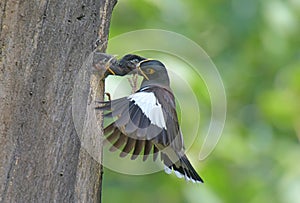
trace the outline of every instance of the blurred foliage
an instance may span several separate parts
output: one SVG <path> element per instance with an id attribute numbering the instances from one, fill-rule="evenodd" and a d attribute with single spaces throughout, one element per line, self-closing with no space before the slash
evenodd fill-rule
<path id="1" fill-rule="evenodd" d="M 228 104 L 226 125 L 222 136 L 216 148 L 208 158 L 200 162 L 196 162 L 201 145 L 196 143 L 189 155 L 196 169 L 205 180 L 205 184 L 196 185 L 177 178 L 173 175 L 167 175 L 163 172 L 142 176 L 132 176 L 121 174 L 105 169 L 103 188 L 103 202 L 170 202 L 174 203 L 185 202 L 197 202 L 220 203 L 244 202 L 259 203 L 265 202 L 282 203 L 300 203 L 300 148 L 299 144 L 300 132 L 300 0 L 294 0 L 234 0 L 228 1 L 214 0 L 210 1 L 188 0 L 119 0 L 114 10 L 111 26 L 110 37 L 138 29 L 152 28 L 168 30 L 182 34 L 199 44 L 208 54 L 214 62 L 220 73 L 226 89 Z M 193 113 L 183 109 L 182 118 Z M 183 127 L 185 136 L 188 136 L 188 127 Z"/>

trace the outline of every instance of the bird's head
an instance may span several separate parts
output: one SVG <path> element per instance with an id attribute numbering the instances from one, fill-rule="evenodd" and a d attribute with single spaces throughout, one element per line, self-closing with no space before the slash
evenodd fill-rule
<path id="1" fill-rule="evenodd" d="M 146 60 L 146 58 L 137 55 L 129 54 L 128 54 L 123 57 L 123 58 L 119 60 L 119 66 L 121 70 L 123 70 L 124 74 L 126 71 L 126 74 L 130 73 L 131 71 L 135 71 L 137 66 L 141 61 Z"/>
<path id="2" fill-rule="evenodd" d="M 169 79 L 167 71 L 164 65 L 164 64 L 157 60 L 146 59 L 141 61 L 140 61 L 138 65 L 137 64 L 138 72 L 139 74 L 144 77 L 144 79 L 141 86 L 143 87 L 149 85 L 154 85 L 169 86 Z"/>
<path id="3" fill-rule="evenodd" d="M 129 54 L 127 55 L 126 55 L 122 58 L 119 60 L 115 62 L 113 60 L 113 64 L 110 60 L 110 65 L 107 67 L 106 76 L 111 75 L 123 76 L 127 74 L 134 73 L 136 73 L 137 69 L 136 68 L 139 63 L 144 60 L 146 60 L 146 58 L 136 55 Z"/>

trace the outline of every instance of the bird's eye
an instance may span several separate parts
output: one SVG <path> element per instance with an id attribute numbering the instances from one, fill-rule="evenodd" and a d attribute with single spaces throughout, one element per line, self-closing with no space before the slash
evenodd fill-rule
<path id="1" fill-rule="evenodd" d="M 150 68 L 148 68 L 147 71 L 148 74 L 152 74 L 156 71 L 154 69 Z"/>
<path id="2" fill-rule="evenodd" d="M 134 63 L 138 63 L 140 61 L 137 59 L 132 59 L 131 62 Z"/>

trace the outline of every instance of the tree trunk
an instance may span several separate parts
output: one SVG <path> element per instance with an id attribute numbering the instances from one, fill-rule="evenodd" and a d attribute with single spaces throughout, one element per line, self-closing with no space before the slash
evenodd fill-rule
<path id="1" fill-rule="evenodd" d="M 110 19 L 115 0 L 43 0 L 39 1 L 1 0 L 0 5 L 0 124 L 0 202 L 101 202 L 101 185 L 102 167 L 81 146 L 72 117 L 72 97 L 76 76 L 84 61 L 93 50 L 98 36 L 103 52 L 106 47 Z M 103 97 L 103 83 L 100 83 L 100 96 Z"/>

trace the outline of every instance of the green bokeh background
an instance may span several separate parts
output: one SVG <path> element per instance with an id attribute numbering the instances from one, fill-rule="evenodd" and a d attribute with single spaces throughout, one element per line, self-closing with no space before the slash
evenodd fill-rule
<path id="1" fill-rule="evenodd" d="M 210 1 L 194 0 L 119 0 L 114 10 L 111 25 L 110 38 L 134 30 L 151 28 L 169 30 L 184 35 L 201 46 L 212 59 L 221 75 L 226 91 L 228 105 L 226 124 L 221 138 L 217 146 L 207 159 L 198 162 L 198 157 L 202 142 L 195 142 L 188 154 L 196 169 L 205 180 L 205 184 L 196 185 L 177 178 L 173 175 L 167 175 L 163 172 L 142 176 L 136 176 L 121 174 L 108 169 L 104 170 L 103 195 L 103 202 L 141 202 L 145 203 L 160 202 L 172 203 L 187 202 L 223 203 L 241 202 L 262 203 L 266 202 L 279 203 L 300 203 L 300 197 L 300 107 L 300 0 L 234 0 L 230 1 L 214 0 Z M 198 97 L 203 99 L 201 120 L 205 123 L 209 119 L 209 103 L 203 81 L 199 81 L 195 88 L 201 86 L 202 90 L 194 90 Z M 181 107 L 181 119 L 189 119 L 193 113 L 192 109 Z M 189 125 L 193 125 L 192 121 L 182 127 L 184 135 L 188 136 Z"/>

